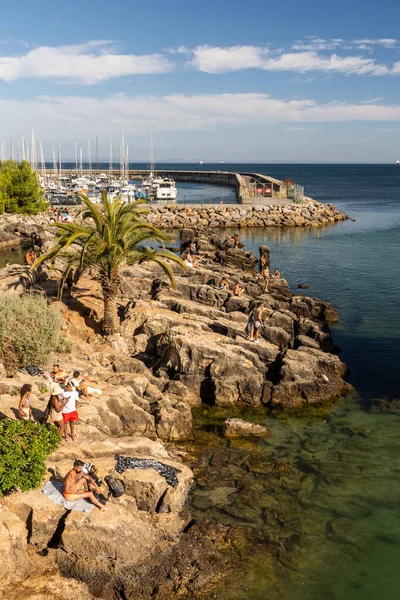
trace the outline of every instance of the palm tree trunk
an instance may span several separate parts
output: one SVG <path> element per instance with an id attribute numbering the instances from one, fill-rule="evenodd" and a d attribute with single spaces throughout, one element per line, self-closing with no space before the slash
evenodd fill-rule
<path id="1" fill-rule="evenodd" d="M 120 331 L 120 320 L 118 314 L 118 308 L 117 301 L 119 285 L 118 279 L 113 281 L 101 281 L 104 305 L 104 311 L 103 330 L 105 335 L 111 335 Z"/>

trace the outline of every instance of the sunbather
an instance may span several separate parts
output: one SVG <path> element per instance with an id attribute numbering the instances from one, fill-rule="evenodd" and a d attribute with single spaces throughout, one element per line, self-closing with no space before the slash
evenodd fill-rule
<path id="1" fill-rule="evenodd" d="M 99 488 L 93 479 L 87 474 L 83 473 L 84 462 L 75 459 L 73 469 L 66 475 L 63 496 L 69 501 L 75 501 L 83 498 L 89 500 L 101 510 L 109 510 L 97 500 L 93 492 L 89 490 L 88 483 L 93 485 L 98 495 L 100 492 Z"/>

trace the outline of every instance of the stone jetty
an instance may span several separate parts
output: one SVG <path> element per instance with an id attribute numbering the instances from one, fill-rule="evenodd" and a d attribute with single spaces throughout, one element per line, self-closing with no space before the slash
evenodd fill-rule
<path id="1" fill-rule="evenodd" d="M 222 205 L 183 205 L 151 206 L 152 214 L 149 219 L 153 224 L 161 228 L 176 229 L 199 226 L 213 229 L 238 228 L 293 227 L 315 227 L 328 225 L 349 219 L 348 217 L 333 206 L 320 203 L 313 200 L 308 199 L 302 203 L 251 205 L 230 204 Z"/>

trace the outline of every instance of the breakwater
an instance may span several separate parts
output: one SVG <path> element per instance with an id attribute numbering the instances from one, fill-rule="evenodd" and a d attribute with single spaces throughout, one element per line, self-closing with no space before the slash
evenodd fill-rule
<path id="1" fill-rule="evenodd" d="M 156 227 L 171 229 L 199 226 L 213 228 L 281 227 L 303 227 L 322 226 L 349 219 L 348 217 L 333 206 L 320 203 L 307 198 L 302 204 L 270 205 L 249 206 L 243 205 L 207 205 L 203 206 L 191 205 L 177 205 L 151 206 L 151 213 L 148 218 Z"/>

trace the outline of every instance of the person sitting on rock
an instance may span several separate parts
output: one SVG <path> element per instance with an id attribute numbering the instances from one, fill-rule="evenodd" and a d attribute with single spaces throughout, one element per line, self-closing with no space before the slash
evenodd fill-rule
<path id="1" fill-rule="evenodd" d="M 239 246 L 239 241 L 238 234 L 234 234 L 231 239 L 232 239 L 233 247 L 238 248 Z"/>
<path id="2" fill-rule="evenodd" d="M 108 510 L 108 508 L 101 504 L 96 498 L 93 492 L 89 490 L 88 483 L 93 485 L 97 494 L 100 494 L 100 489 L 91 477 L 83 472 L 84 463 L 79 460 L 75 460 L 73 464 L 73 469 L 66 475 L 65 480 L 63 494 L 64 498 L 69 501 L 76 501 L 82 499 L 87 499 L 101 510 Z"/>
<path id="3" fill-rule="evenodd" d="M 34 263 L 36 259 L 36 255 L 33 249 L 32 249 L 26 253 L 24 257 L 24 265 L 27 266 L 32 266 Z"/>
<path id="4" fill-rule="evenodd" d="M 5 263 L 5 267 L 9 267 L 11 264 L 9 260 L 6 260 Z"/>
<path id="5" fill-rule="evenodd" d="M 279 270 L 277 269 L 276 268 L 273 274 L 272 273 L 272 278 L 279 279 L 281 278 L 281 274 Z"/>
<path id="6" fill-rule="evenodd" d="M 234 296 L 241 297 L 244 293 L 245 290 L 244 289 L 239 283 L 240 282 L 236 282 L 233 288 L 232 292 Z"/>
<path id="7" fill-rule="evenodd" d="M 224 289 L 229 292 L 230 290 L 230 288 L 227 280 L 226 277 L 222 277 L 219 288 L 222 289 Z"/>
<path id="8" fill-rule="evenodd" d="M 184 263 L 187 267 L 192 268 L 198 269 L 199 267 L 199 263 L 197 258 L 191 255 L 189 251 L 184 255 Z"/>
<path id="9" fill-rule="evenodd" d="M 262 323 L 263 311 L 264 305 L 263 307 L 263 302 L 257 302 L 252 314 L 252 319 L 251 338 L 254 343 L 259 343 L 259 334 L 261 329 Z"/>
<path id="10" fill-rule="evenodd" d="M 67 399 L 66 403 L 62 409 L 62 414 L 65 426 L 65 435 L 67 440 L 67 425 L 69 422 L 70 430 L 70 435 L 71 439 L 75 442 L 77 438 L 75 434 L 75 424 L 79 418 L 77 410 L 78 410 L 78 405 L 79 395 L 76 389 L 74 384 L 70 381 L 68 381 L 65 387 L 65 390 L 63 394 L 63 399 Z"/>
<path id="11" fill-rule="evenodd" d="M 35 421 L 32 411 L 31 406 L 31 399 L 32 385 L 28 384 L 24 384 L 20 391 L 20 398 L 18 410 L 18 415 L 21 420 L 26 421 L 31 421 L 29 420 Z"/>

